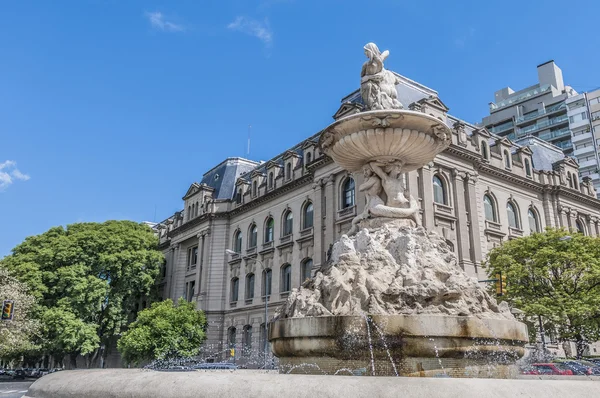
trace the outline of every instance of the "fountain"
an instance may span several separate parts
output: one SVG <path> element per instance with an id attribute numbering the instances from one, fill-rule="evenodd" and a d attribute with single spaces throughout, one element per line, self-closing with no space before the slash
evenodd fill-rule
<path id="1" fill-rule="evenodd" d="M 455 256 L 443 238 L 421 227 L 418 202 L 405 191 L 403 173 L 423 167 L 451 144 L 451 132 L 444 122 L 446 114 L 427 114 L 414 110 L 406 110 L 397 98 L 395 74 L 385 69 L 383 63 L 389 52 L 381 53 L 375 44 L 369 43 L 364 48 L 367 59 L 362 69 L 360 90 L 364 104 L 363 111 L 337 120 L 322 132 L 319 143 L 322 151 L 348 172 L 364 172 L 364 182 L 358 189 L 366 194 L 365 210 L 352 221 L 352 228 L 334 244 L 330 261 L 314 277 L 292 292 L 270 326 L 269 337 L 273 352 L 280 360 L 280 372 L 289 374 L 301 368 L 303 373 L 340 374 L 339 370 L 367 369 L 363 374 L 393 376 L 510 377 L 515 375 L 514 362 L 525 354 L 524 346 L 528 340 L 526 325 L 516 321 L 505 303 L 498 304 L 479 284 L 458 267 Z"/>

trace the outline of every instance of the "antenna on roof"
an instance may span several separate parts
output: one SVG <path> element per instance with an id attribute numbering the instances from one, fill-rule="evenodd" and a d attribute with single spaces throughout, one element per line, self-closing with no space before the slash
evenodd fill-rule
<path id="1" fill-rule="evenodd" d="M 247 157 L 249 157 L 250 153 L 250 139 L 251 125 L 248 125 L 248 130 L 247 147 Z"/>

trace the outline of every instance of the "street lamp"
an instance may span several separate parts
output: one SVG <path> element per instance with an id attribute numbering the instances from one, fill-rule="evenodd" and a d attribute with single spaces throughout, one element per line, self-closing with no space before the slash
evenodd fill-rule
<path id="1" fill-rule="evenodd" d="M 263 270 L 264 274 L 264 278 L 265 287 L 264 285 L 265 293 L 265 318 L 264 341 L 264 368 L 266 371 L 268 361 L 267 357 L 268 339 L 268 305 L 269 293 L 267 289 L 266 278 L 266 266 L 261 260 L 255 259 L 255 262 L 259 263 Z M 233 256 L 240 254 L 230 249 L 225 249 L 226 254 Z"/>

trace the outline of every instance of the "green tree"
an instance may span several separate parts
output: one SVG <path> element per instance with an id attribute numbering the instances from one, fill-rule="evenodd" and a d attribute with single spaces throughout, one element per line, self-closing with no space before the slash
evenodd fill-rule
<path id="1" fill-rule="evenodd" d="M 40 316 L 44 321 L 42 345 L 45 353 L 60 357 L 70 355 L 72 367 L 78 354 L 85 355 L 88 367 L 97 360 L 101 345 L 109 345 L 125 328 L 136 305 L 142 297 L 151 296 L 163 259 L 162 253 L 157 250 L 158 239 L 148 226 L 128 221 L 109 221 L 102 223 L 80 223 L 51 229 L 43 234 L 30 237 L 13 249 L 12 254 L 1 260 L 1 264 L 11 271 L 28 286 L 29 292 L 38 299 Z"/>
<path id="2" fill-rule="evenodd" d="M 196 356 L 205 337 L 206 320 L 203 312 L 196 310 L 195 304 L 187 302 L 181 297 L 176 307 L 170 299 L 152 304 L 151 308 L 143 310 L 138 314 L 137 320 L 130 325 L 129 330 L 124 333 L 118 342 L 118 348 L 126 362 L 137 364 L 143 361 L 160 360 L 168 360 Z"/>
<path id="3" fill-rule="evenodd" d="M 575 341 L 577 348 L 577 357 L 581 358 L 588 342 L 600 339 L 600 238 L 585 236 L 581 234 L 560 229 L 548 229 L 543 233 L 536 233 L 529 236 L 508 241 L 501 246 L 493 249 L 489 254 L 487 270 L 492 275 L 501 274 L 506 277 L 507 283 L 504 298 L 527 315 L 536 319 L 540 316 L 555 327 L 561 339 Z"/>
<path id="4" fill-rule="evenodd" d="M 4 300 L 13 300 L 13 320 L 0 321 L 0 358 L 13 358 L 17 355 L 32 350 L 36 348 L 34 339 L 39 331 L 40 325 L 39 321 L 36 319 L 34 311 L 35 307 L 35 299 L 32 295 L 28 294 L 28 290 L 26 285 L 20 282 L 5 269 L 0 267 L 0 306 Z"/>

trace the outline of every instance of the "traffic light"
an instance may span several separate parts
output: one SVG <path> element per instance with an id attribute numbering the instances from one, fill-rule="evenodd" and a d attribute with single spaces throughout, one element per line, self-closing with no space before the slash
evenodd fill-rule
<path id="1" fill-rule="evenodd" d="M 497 275 L 496 273 L 496 283 L 495 281 L 496 287 L 496 292 L 498 296 L 502 296 L 506 291 L 506 276 L 501 274 L 502 273 L 498 273 Z"/>
<path id="2" fill-rule="evenodd" d="M 231 348 L 230 351 L 230 357 L 235 357 L 235 348 Z"/>
<path id="3" fill-rule="evenodd" d="M 12 300 L 4 300 L 3 302 L 1 320 L 11 320 L 13 319 L 14 307 L 14 301 Z"/>

